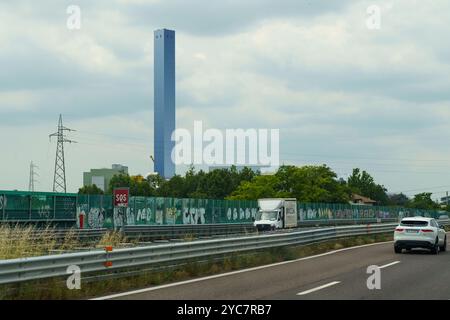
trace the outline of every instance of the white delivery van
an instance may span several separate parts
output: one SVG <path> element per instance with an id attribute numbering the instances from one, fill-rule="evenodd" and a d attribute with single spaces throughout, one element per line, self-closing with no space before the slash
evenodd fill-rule
<path id="1" fill-rule="evenodd" d="M 256 218 L 254 222 L 254 226 L 260 231 L 265 230 L 271 230 L 287 228 L 297 227 L 297 200 L 294 198 L 274 198 L 270 199 L 258 199 L 258 212 Z"/>

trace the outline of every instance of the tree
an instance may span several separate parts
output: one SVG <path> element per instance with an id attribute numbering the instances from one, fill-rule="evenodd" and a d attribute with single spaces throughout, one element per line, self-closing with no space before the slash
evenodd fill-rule
<path id="1" fill-rule="evenodd" d="M 409 207 L 417 209 L 428 210 L 436 210 L 440 208 L 439 204 L 434 201 L 433 201 L 431 197 L 432 193 L 431 193 L 423 192 L 425 193 L 416 194 L 409 204 Z"/>
<path id="2" fill-rule="evenodd" d="M 281 166 L 275 175 L 267 176 L 256 176 L 250 182 L 246 181 L 242 182 L 236 190 L 231 195 L 228 199 L 243 199 L 254 200 L 265 197 L 293 197 L 302 202 L 346 203 L 349 199 L 349 191 L 346 185 L 337 180 L 337 176 L 328 166 L 306 166 L 302 167 L 288 166 Z"/>
<path id="3" fill-rule="evenodd" d="M 375 183 L 374 179 L 370 174 L 365 171 L 360 172 L 362 171 L 358 168 L 354 168 L 352 174 L 347 181 L 348 186 L 352 192 L 363 196 L 368 197 L 376 201 L 380 205 L 387 205 L 388 203 L 387 189 L 383 186 Z"/>
<path id="4" fill-rule="evenodd" d="M 120 174 L 118 175 L 114 175 L 111 179 L 109 185 L 109 193 L 112 194 L 115 188 L 124 187 L 128 187 L 130 190 L 130 196 L 155 196 L 155 189 L 151 185 L 148 180 L 143 177 L 142 175 L 130 176 L 127 174 Z"/>
<path id="5" fill-rule="evenodd" d="M 82 188 L 79 188 L 78 194 L 98 195 L 100 195 L 104 194 L 104 192 L 94 184 L 92 185 L 83 186 Z"/>
<path id="6" fill-rule="evenodd" d="M 228 196 L 244 181 L 249 181 L 261 173 L 255 172 L 248 168 L 245 168 L 239 171 L 233 166 L 229 169 L 219 169 L 213 170 L 207 173 L 202 170 L 196 172 L 192 165 L 187 171 L 184 176 L 177 175 L 168 180 L 163 179 L 157 175 L 152 175 L 147 177 L 147 181 L 154 191 L 157 196 L 166 197 L 191 198 L 223 199 Z"/>
<path id="7" fill-rule="evenodd" d="M 256 200 L 260 198 L 266 198 L 275 197 L 279 194 L 276 190 L 279 185 L 279 178 L 274 175 L 261 175 L 253 178 L 252 181 L 243 181 L 231 195 L 226 198 L 232 200 Z"/>
<path id="8" fill-rule="evenodd" d="M 391 194 L 387 196 L 389 197 L 388 204 L 392 206 L 406 207 L 408 204 L 410 200 L 407 196 L 402 193 L 398 193 L 400 194 Z"/>
<path id="9" fill-rule="evenodd" d="M 137 175 L 135 176 L 130 176 L 130 194 L 134 196 L 146 196 L 146 197 L 155 195 L 155 190 L 151 187 L 149 182 L 141 175 Z"/>
<path id="10" fill-rule="evenodd" d="M 325 165 L 320 166 L 304 166 L 289 170 L 291 175 L 288 179 L 289 183 L 288 187 L 290 191 L 290 196 L 297 198 L 298 201 L 303 202 L 314 202 L 337 203 L 347 203 L 349 200 L 349 192 L 348 188 L 337 180 L 337 174 Z M 285 192 L 289 190 L 283 190 L 287 187 L 285 185 L 281 191 Z"/>
<path id="11" fill-rule="evenodd" d="M 146 179 L 152 189 L 156 190 L 164 183 L 164 179 L 158 174 L 149 174 Z"/>
<path id="12" fill-rule="evenodd" d="M 164 182 L 157 191 L 157 195 L 163 197 L 169 197 L 184 198 L 186 197 L 185 182 L 184 178 L 179 175 L 175 175 L 169 180 Z"/>
<path id="13" fill-rule="evenodd" d="M 108 192 L 110 194 L 112 194 L 114 189 L 116 188 L 123 187 L 130 187 L 130 176 L 127 174 L 117 174 L 119 175 L 114 175 L 111 179 L 109 183 L 109 187 Z"/>

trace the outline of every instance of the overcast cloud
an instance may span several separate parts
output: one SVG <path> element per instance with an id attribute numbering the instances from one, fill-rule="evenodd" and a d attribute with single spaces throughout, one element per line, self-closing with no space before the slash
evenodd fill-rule
<path id="1" fill-rule="evenodd" d="M 347 177 L 353 167 L 365 168 L 392 191 L 425 190 L 434 186 L 434 198 L 440 197 L 450 186 L 450 71 L 450 44 L 447 40 L 450 29 L 450 2 L 442 0 L 430 1 L 311 1 L 301 0 L 271 1 L 267 0 L 225 1 L 140 0 L 92 1 L 21 0 L 0 2 L 0 130 L 1 142 L 0 189 L 27 189 L 29 164 L 32 159 L 39 167 L 39 190 L 51 190 L 56 142 L 49 142 L 48 134 L 55 132 L 59 113 L 63 113 L 65 125 L 78 130 L 69 136 L 80 143 L 66 147 L 67 175 L 69 191 L 76 191 L 82 183 L 82 172 L 96 167 L 109 167 L 113 162 L 128 165 L 132 174 L 147 173 L 153 170 L 149 157 L 153 150 L 153 29 L 164 28 L 176 29 L 177 89 L 177 126 L 191 128 L 194 120 L 202 120 L 208 127 L 227 128 L 280 128 L 281 161 L 287 164 L 328 164 L 342 177 Z M 82 28 L 76 32 L 66 29 L 66 8 L 72 4 L 79 5 L 82 11 Z M 381 30 L 369 30 L 366 25 L 367 7 L 376 3 L 381 9 Z"/>

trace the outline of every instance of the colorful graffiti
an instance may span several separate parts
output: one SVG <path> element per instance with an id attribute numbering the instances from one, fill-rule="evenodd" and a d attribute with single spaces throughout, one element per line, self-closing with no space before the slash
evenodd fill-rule
<path id="1" fill-rule="evenodd" d="M 258 210 L 257 201 L 242 201 L 202 199 L 191 199 L 140 197 L 130 197 L 128 208 L 113 208 L 112 196 L 21 192 L 17 191 L 0 191 L 0 219 L 7 221 L 61 221 L 76 224 L 80 227 L 80 221 L 83 221 L 83 228 L 120 228 L 126 225 L 186 225 L 228 223 L 251 223 Z M 334 219 L 396 219 L 401 217 L 418 215 L 436 217 L 441 214 L 437 211 L 424 211 L 393 207 L 359 206 L 340 204 L 298 203 L 298 221 Z"/>
<path id="2" fill-rule="evenodd" d="M 257 211 L 257 207 L 241 207 L 239 202 L 235 202 L 235 207 L 214 204 L 203 206 L 183 206 L 182 202 L 176 204 L 176 206 L 166 206 L 164 201 L 154 201 L 152 206 L 142 207 L 132 205 L 127 208 L 120 208 L 102 207 L 99 205 L 101 201 L 94 201 L 96 204 L 82 203 L 79 202 L 77 209 L 77 222 L 80 226 L 80 221 L 79 216 L 83 214 L 85 223 L 84 227 L 89 228 L 99 228 L 110 227 L 119 228 L 126 225 L 173 225 L 177 224 L 190 225 L 213 223 L 230 223 L 251 222 L 256 215 Z M 184 204 L 190 204 L 186 200 Z M 130 204 L 135 204 L 132 200 Z"/>

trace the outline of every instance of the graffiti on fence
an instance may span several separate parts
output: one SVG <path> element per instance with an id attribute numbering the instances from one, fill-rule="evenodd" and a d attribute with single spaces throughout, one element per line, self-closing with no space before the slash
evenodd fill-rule
<path id="1" fill-rule="evenodd" d="M 186 207 L 184 208 L 183 209 L 183 224 L 194 224 L 192 225 L 200 224 L 204 224 L 206 223 L 206 219 L 205 215 L 206 211 L 205 208 L 192 208 Z"/>
<path id="2" fill-rule="evenodd" d="M 149 208 L 144 208 L 142 209 L 138 209 L 137 212 L 136 218 L 135 220 L 137 224 L 150 224 L 152 220 L 153 213 L 151 209 Z"/>
<path id="3" fill-rule="evenodd" d="M 46 219 L 50 219 L 51 209 L 50 205 L 41 205 L 38 209 L 38 214 L 40 218 Z"/>
<path id="4" fill-rule="evenodd" d="M 308 208 L 300 208 L 298 211 L 298 215 L 300 220 L 310 220 L 333 219 L 380 219 L 395 218 L 397 217 L 397 213 L 381 209 L 382 208 L 346 208 L 342 209 L 322 208 L 318 208 L 310 207 Z M 398 214 L 403 214 L 401 212 Z"/>
<path id="5" fill-rule="evenodd" d="M 83 204 L 77 207 L 77 223 L 79 227 L 80 215 L 83 215 L 87 224 L 87 228 L 97 229 L 99 228 L 103 228 L 104 226 L 106 216 L 106 212 L 104 208 L 99 208 L 95 207 L 89 208 L 88 204 Z"/>
<path id="6" fill-rule="evenodd" d="M 4 210 L 2 209 L 6 208 L 7 203 L 7 199 L 6 196 L 2 195 L 0 195 L 0 210 Z"/>

